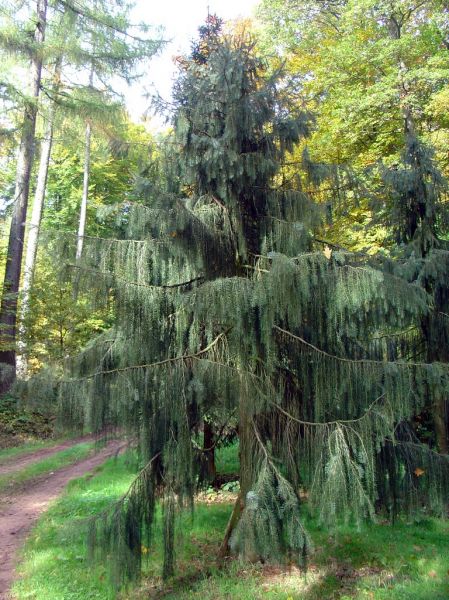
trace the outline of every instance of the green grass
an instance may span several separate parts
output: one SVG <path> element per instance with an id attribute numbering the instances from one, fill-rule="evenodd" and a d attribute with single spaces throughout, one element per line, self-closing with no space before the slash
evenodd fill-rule
<path id="1" fill-rule="evenodd" d="M 352 527 L 340 527 L 332 534 L 323 530 L 310 518 L 305 521 L 315 546 L 307 575 L 294 567 L 287 569 L 265 565 L 244 565 L 234 558 L 221 570 L 215 558 L 233 504 L 229 502 L 198 503 L 193 520 L 188 512 L 180 517 L 181 536 L 177 541 L 177 576 L 163 585 L 160 576 L 162 555 L 160 522 L 155 525 L 156 544 L 146 554 L 145 574 L 140 587 L 121 592 L 121 600 L 142 600 L 146 598 L 162 598 L 170 600 L 325 600 L 336 598 L 343 600 L 449 600 L 449 525 L 447 521 L 430 519 L 417 523 L 400 523 L 393 527 L 382 523 L 365 526 L 359 531 Z M 96 476 L 72 482 L 66 493 L 41 520 L 26 545 L 20 570 L 22 578 L 14 587 L 18 600 L 77 600 L 93 598 L 112 600 L 114 595 L 104 566 L 87 566 L 85 541 L 86 537 L 85 519 L 103 509 L 124 493 L 133 478 L 133 470 L 127 465 L 127 456 L 109 460 Z"/>
<path id="2" fill-rule="evenodd" d="M 449 600 L 449 565 L 448 522 L 431 519 L 420 524 L 378 525 L 365 526 L 360 532 L 350 527 L 340 527 L 335 535 L 322 531 L 311 521 L 307 524 L 316 548 L 306 575 L 295 567 L 285 568 L 266 565 L 245 565 L 233 559 L 225 569 L 218 570 L 213 559 L 230 507 L 215 505 L 200 508 L 200 516 L 193 528 L 193 541 L 180 547 L 180 572 L 162 596 L 167 600 L 325 600 L 332 598 L 366 600 Z M 151 585 L 142 586 L 140 594 L 132 592 L 127 599 L 158 596 L 150 593 Z M 215 518 L 211 522 L 208 516 L 202 517 L 202 512 Z"/>
<path id="3" fill-rule="evenodd" d="M 91 452 L 95 445 L 95 442 L 84 442 L 58 452 L 40 461 L 27 466 L 13 473 L 0 476 L 0 492 L 19 486 L 27 481 L 35 478 L 46 473 L 54 471 L 83 459 Z"/>
<path id="4" fill-rule="evenodd" d="M 217 472 L 223 474 L 227 475 L 238 474 L 239 470 L 239 456 L 238 458 L 239 447 L 238 442 L 234 442 L 234 443 L 228 446 L 224 446 L 217 449 L 215 455 Z"/>
<path id="5" fill-rule="evenodd" d="M 92 567 L 86 562 L 86 526 L 85 519 L 101 511 L 124 493 L 134 477 L 134 473 L 127 464 L 126 456 L 121 456 L 117 460 L 109 459 L 94 478 L 85 477 L 71 482 L 65 493 L 40 520 L 26 544 L 23 553 L 23 561 L 18 570 L 22 579 L 15 584 L 14 591 L 19 600 L 30 599 L 39 600 L 84 600 L 95 598 L 105 600 L 115 598 L 104 568 L 100 566 Z"/>
<path id="6" fill-rule="evenodd" d="M 60 441 L 50 440 L 35 440 L 21 445 L 1 450 L 0 451 L 0 465 L 4 464 L 15 458 L 21 457 L 24 455 L 29 454 L 37 450 L 50 447 L 60 443 Z"/>

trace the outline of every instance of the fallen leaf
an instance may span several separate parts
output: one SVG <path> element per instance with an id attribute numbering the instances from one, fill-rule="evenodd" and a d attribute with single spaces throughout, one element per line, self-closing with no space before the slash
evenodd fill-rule
<path id="1" fill-rule="evenodd" d="M 327 244 L 324 248 L 323 253 L 329 261 L 332 255 L 332 250 Z"/>
<path id="2" fill-rule="evenodd" d="M 414 470 L 414 474 L 418 477 L 422 476 L 425 472 L 424 470 L 419 467 L 418 467 Z"/>

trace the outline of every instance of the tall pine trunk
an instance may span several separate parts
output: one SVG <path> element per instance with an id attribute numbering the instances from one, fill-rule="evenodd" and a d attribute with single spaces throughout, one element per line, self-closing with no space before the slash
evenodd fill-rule
<path id="1" fill-rule="evenodd" d="M 32 80 L 30 99 L 26 103 L 24 114 L 21 137 L 18 155 L 15 194 L 7 254 L 2 299 L 0 311 L 0 332 L 1 336 L 0 365 L 0 393 L 4 393 L 9 389 L 15 378 L 16 356 L 16 331 L 18 296 L 20 281 L 26 218 L 27 214 L 31 172 L 34 152 L 37 109 L 37 104 L 40 88 L 42 69 L 42 44 L 44 40 L 46 22 L 47 0 L 37 0 L 36 11 L 36 25 L 34 35 L 37 50 L 31 62 L 30 71 Z"/>
<path id="2" fill-rule="evenodd" d="M 439 398 L 434 404 L 432 408 L 433 417 L 434 421 L 435 433 L 438 449 L 441 454 L 449 454 L 449 447 L 447 429 L 447 421 L 446 398 Z"/>

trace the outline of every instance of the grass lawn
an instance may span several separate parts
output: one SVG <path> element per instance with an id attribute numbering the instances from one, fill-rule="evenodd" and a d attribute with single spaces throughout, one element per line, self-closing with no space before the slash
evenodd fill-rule
<path id="1" fill-rule="evenodd" d="M 119 597 L 123 600 L 142 600 L 146 598 L 163 598 L 167 600 L 256 600 L 260 599 L 299 600 L 355 599 L 382 600 L 449 600 L 449 521 L 428 519 L 418 523 L 400 523 L 393 527 L 383 523 L 366 526 L 359 531 L 351 527 L 340 527 L 332 534 L 319 528 L 312 519 L 306 519 L 306 525 L 316 546 L 306 575 L 295 567 L 283 568 L 267 565 L 244 565 L 235 558 L 219 569 L 215 558 L 232 505 L 231 494 L 215 495 L 203 494 L 192 519 L 190 513 L 180 516 L 182 536 L 177 541 L 177 576 L 163 585 L 160 578 L 161 564 L 160 524 L 156 526 L 156 545 L 147 550 L 144 576 L 138 587 L 122 591 Z M 108 461 L 93 478 L 86 477 L 71 483 L 66 493 L 40 520 L 24 549 L 22 562 L 19 568 L 21 579 L 14 587 L 18 600 L 81 600 L 95 598 L 107 600 L 115 597 L 105 567 L 87 565 L 85 544 L 86 534 L 85 519 L 103 509 L 125 492 L 133 478 L 134 470 L 128 454 Z"/>
<path id="2" fill-rule="evenodd" d="M 0 493 L 20 485 L 31 479 L 33 479 L 41 475 L 54 471 L 83 459 L 88 456 L 95 446 L 95 442 L 84 442 L 58 452 L 49 457 L 27 466 L 13 473 L 0 476 Z"/>

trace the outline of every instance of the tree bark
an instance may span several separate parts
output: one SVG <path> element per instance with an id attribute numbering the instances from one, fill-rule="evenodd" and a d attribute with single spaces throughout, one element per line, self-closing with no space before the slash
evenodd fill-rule
<path id="1" fill-rule="evenodd" d="M 34 152 L 36 119 L 37 113 L 37 101 L 39 96 L 43 61 L 41 48 L 45 35 L 47 0 L 37 0 L 36 23 L 34 38 L 37 49 L 30 66 L 32 85 L 30 98 L 26 103 L 24 114 L 21 139 L 18 153 L 16 182 L 14 204 L 10 230 L 0 314 L 0 393 L 4 393 L 9 389 L 15 378 L 16 356 L 16 331 L 18 295 L 20 282 L 24 237 L 29 194 L 31 170 Z"/>
<path id="2" fill-rule="evenodd" d="M 244 506 L 242 492 L 240 492 L 238 496 L 234 505 L 233 510 L 229 519 L 222 542 L 220 547 L 218 556 L 219 560 L 225 559 L 229 554 L 229 543 L 232 533 L 234 529 L 238 523 Z"/>
<path id="3" fill-rule="evenodd" d="M 214 485 L 216 478 L 215 451 L 214 445 L 215 441 L 214 428 L 212 423 L 207 420 L 203 420 L 203 432 L 204 436 L 203 443 L 203 450 L 205 453 L 206 459 L 207 479 Z"/>
<path id="4" fill-rule="evenodd" d="M 81 257 L 83 248 L 85 231 L 87 209 L 90 166 L 91 142 L 91 125 L 89 121 L 86 125 L 85 136 L 85 148 L 84 167 L 83 190 L 80 212 L 76 254 L 76 260 L 79 261 Z M 93 87 L 93 66 L 90 71 L 89 86 Z"/>
<path id="5" fill-rule="evenodd" d="M 446 420 L 447 422 L 446 406 L 446 402 L 444 398 L 436 400 L 432 408 L 435 429 L 435 433 L 438 449 L 441 454 L 449 455 L 449 447 Z"/>
<path id="6" fill-rule="evenodd" d="M 25 320 L 29 312 L 30 293 L 33 282 L 41 221 L 42 217 L 53 138 L 53 129 L 56 106 L 54 101 L 51 106 L 41 148 L 41 154 L 37 181 L 31 218 L 29 226 L 25 259 L 20 314 L 19 334 L 17 364 L 17 376 L 26 378 L 27 372 L 27 363 L 25 355 L 26 345 L 24 340 L 25 330 Z M 61 58 L 59 58 L 55 67 L 54 80 L 54 90 L 56 91 L 60 84 L 61 64 Z"/>
<path id="7" fill-rule="evenodd" d="M 86 220 L 88 196 L 89 177 L 90 165 L 91 134 L 91 126 L 89 122 L 86 126 L 85 139 L 85 151 L 84 168 L 83 191 L 80 213 L 77 242 L 76 261 L 80 260 L 82 253 L 84 240 Z"/>
<path id="8" fill-rule="evenodd" d="M 253 482 L 253 472 L 251 467 L 252 463 L 254 435 L 252 424 L 252 418 L 248 411 L 244 401 L 241 400 L 239 406 L 239 423 L 238 427 L 239 441 L 240 476 L 239 475 L 240 491 L 227 525 L 224 537 L 219 552 L 219 559 L 224 559 L 229 553 L 229 543 L 232 533 L 239 521 L 245 506 L 246 496 L 251 489 Z"/>

